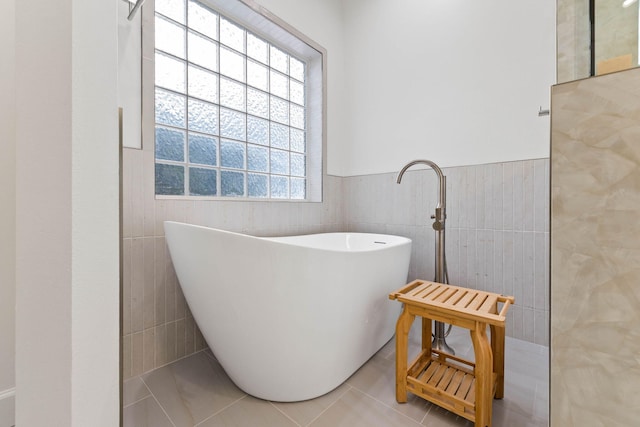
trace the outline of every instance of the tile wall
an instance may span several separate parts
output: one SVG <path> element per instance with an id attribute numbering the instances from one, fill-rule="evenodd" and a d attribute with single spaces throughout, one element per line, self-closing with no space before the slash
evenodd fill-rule
<path id="1" fill-rule="evenodd" d="M 123 249 L 124 263 L 123 328 L 124 378 L 130 378 L 189 355 L 207 346 L 185 302 L 169 257 L 164 238 L 163 220 L 175 220 L 257 235 L 288 235 L 334 231 L 366 231 L 396 234 L 412 238 L 414 243 L 409 278 L 434 278 L 434 237 L 430 218 L 437 200 L 435 174 L 428 170 L 410 170 L 405 176 L 401 185 L 396 185 L 394 173 L 341 178 L 330 176 L 324 177 L 324 203 L 155 200 L 153 183 L 153 151 L 125 149 L 123 157 Z M 509 312 L 507 335 L 548 346 L 548 208 L 549 161 L 543 159 L 443 169 L 447 179 L 447 252 L 450 283 L 513 295 L 517 304 Z"/>
<path id="2" fill-rule="evenodd" d="M 540 159 L 505 163 L 448 168 L 442 169 L 447 179 L 447 216 L 446 247 L 449 282 L 453 284 L 516 296 L 516 303 L 509 312 L 507 332 L 509 336 L 548 346 L 549 313 L 549 159 Z M 435 233 L 431 227 L 433 214 L 437 200 L 437 177 L 431 170 L 412 169 L 405 174 L 401 185 L 396 185 L 394 173 L 343 178 L 347 227 L 351 231 L 385 232 L 411 237 L 414 245 L 409 275 L 410 279 L 421 278 L 432 280 L 434 276 Z"/>
<path id="3" fill-rule="evenodd" d="M 640 417 L 640 220 L 640 69 L 630 70 L 552 87 L 552 183 L 551 298 L 552 302 L 551 325 L 551 424 L 560 426 L 635 426 Z"/>
<path id="4" fill-rule="evenodd" d="M 589 10 L 589 0 L 557 0 L 556 26 L 557 48 L 557 82 L 561 83 L 589 77 L 590 73 L 590 33 Z"/>

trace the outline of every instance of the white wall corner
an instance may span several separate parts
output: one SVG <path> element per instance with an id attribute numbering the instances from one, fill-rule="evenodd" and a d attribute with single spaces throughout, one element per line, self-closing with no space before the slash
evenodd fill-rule
<path id="1" fill-rule="evenodd" d="M 16 38 L 21 46 L 16 51 L 16 246 L 16 425 L 113 426 L 119 424 L 119 222 L 117 72 L 117 2 L 94 0 L 37 3 L 14 1 L 16 13 Z"/>

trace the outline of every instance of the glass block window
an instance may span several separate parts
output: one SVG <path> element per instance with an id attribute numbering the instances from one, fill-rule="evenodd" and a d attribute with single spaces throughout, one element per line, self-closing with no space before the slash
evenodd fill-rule
<path id="1" fill-rule="evenodd" d="M 194 0 L 155 0 L 155 195 L 288 199 L 306 200 L 308 195 L 307 64 L 304 60 L 253 32 L 201 2 Z"/>

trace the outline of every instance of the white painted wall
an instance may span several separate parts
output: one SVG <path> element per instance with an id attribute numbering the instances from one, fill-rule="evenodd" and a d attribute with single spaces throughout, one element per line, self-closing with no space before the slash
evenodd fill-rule
<path id="1" fill-rule="evenodd" d="M 346 78 L 342 100 L 348 103 L 346 134 L 341 137 L 346 143 L 333 146 L 333 158 L 340 158 L 339 169 L 341 176 L 395 171 L 414 158 L 428 158 L 443 166 L 453 166 L 549 157 L 549 117 L 538 117 L 538 108 L 549 109 L 549 90 L 555 79 L 555 1 L 520 1 L 498 0 L 464 1 L 414 0 L 344 0 L 344 53 Z"/>
<path id="2" fill-rule="evenodd" d="M 99 0 L 73 0 L 62 2 L 32 2 L 9 0 L 15 8 L 16 24 L 16 288 L 16 424 L 22 426 L 116 426 L 119 421 L 119 314 L 117 60 L 117 27 L 116 2 Z"/>
<path id="3" fill-rule="evenodd" d="M 15 42 L 15 10 L 13 0 L 4 6 L 0 15 L 0 54 L 3 59 L 0 63 L 0 153 L 0 239 L 0 427 L 14 425 L 14 397 L 15 377 L 14 373 L 15 361 L 15 228 L 16 221 L 15 212 L 15 191 L 16 179 L 15 156 L 15 79 L 14 64 Z"/>

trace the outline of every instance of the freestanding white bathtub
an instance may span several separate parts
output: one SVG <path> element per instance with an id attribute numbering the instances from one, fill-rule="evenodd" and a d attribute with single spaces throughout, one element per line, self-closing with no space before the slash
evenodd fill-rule
<path id="1" fill-rule="evenodd" d="M 274 401 L 300 401 L 320 396 L 340 385 L 392 337 L 401 306 L 388 301 L 388 293 L 406 283 L 411 249 L 411 240 L 403 237 L 360 233 L 333 233 L 273 238 L 261 238 L 176 222 L 165 222 L 165 235 L 173 263 L 184 294 L 196 322 L 215 356 L 235 384 L 251 396 Z"/>

